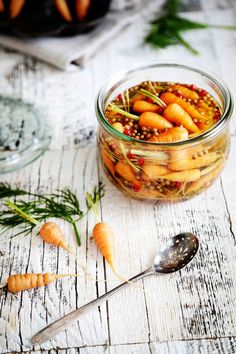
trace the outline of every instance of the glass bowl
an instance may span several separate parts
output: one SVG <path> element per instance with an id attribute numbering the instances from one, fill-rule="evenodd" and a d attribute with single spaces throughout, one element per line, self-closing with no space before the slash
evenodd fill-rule
<path id="1" fill-rule="evenodd" d="M 195 67 L 183 64 L 169 63 L 158 63 L 129 71 L 117 73 L 106 82 L 99 92 L 96 102 L 96 113 L 99 124 L 98 137 L 98 149 L 102 165 L 107 176 L 122 192 L 129 196 L 144 200 L 155 200 L 176 201 L 188 199 L 206 190 L 222 171 L 229 152 L 230 142 L 229 122 L 233 111 L 233 101 L 232 96 L 226 84 L 214 75 Z M 107 121 L 104 114 L 107 105 L 123 91 L 148 80 L 153 81 L 175 82 L 195 85 L 209 92 L 218 103 L 222 116 L 220 120 L 210 129 L 185 141 L 170 143 L 156 143 L 137 140 L 121 133 L 112 127 Z"/>

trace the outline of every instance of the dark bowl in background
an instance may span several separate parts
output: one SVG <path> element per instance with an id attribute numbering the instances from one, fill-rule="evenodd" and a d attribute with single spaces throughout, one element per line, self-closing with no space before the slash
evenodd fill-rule
<path id="1" fill-rule="evenodd" d="M 5 33 L 16 34 L 20 36 L 29 37 L 52 36 L 52 35 L 63 36 L 75 35 L 81 33 L 85 33 L 92 29 L 100 23 L 101 23 L 109 8 L 111 0 L 90 0 L 86 15 L 83 19 L 79 19 L 76 10 L 76 0 L 0 0 L 0 32 Z M 56 4 L 58 1 L 66 4 L 70 13 L 71 19 L 67 20 L 64 18 Z M 12 6 L 16 8 L 19 2 L 23 4 L 17 16 L 12 16 Z"/>

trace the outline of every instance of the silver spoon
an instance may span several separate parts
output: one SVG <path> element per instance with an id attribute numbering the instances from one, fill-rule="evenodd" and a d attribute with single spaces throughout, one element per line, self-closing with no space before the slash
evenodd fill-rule
<path id="1" fill-rule="evenodd" d="M 183 233 L 175 236 L 167 241 L 161 248 L 155 257 L 153 265 L 144 271 L 130 279 L 129 282 L 125 282 L 96 299 L 74 311 L 64 316 L 60 319 L 51 324 L 33 336 L 31 340 L 33 344 L 40 344 L 50 339 L 60 332 L 69 327 L 71 323 L 77 320 L 95 307 L 99 306 L 103 302 L 109 299 L 114 294 L 147 276 L 155 274 L 166 273 L 172 273 L 181 269 L 189 263 L 197 253 L 199 246 L 199 242 L 197 237 L 190 233 Z"/>

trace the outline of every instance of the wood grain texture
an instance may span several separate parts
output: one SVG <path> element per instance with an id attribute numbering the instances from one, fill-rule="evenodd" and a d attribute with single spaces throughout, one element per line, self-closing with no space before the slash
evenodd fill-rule
<path id="1" fill-rule="evenodd" d="M 202 53 L 195 58 L 180 46 L 157 51 L 142 44 L 143 33 L 146 28 L 146 17 L 129 27 L 84 67 L 72 73 L 65 73 L 16 52 L 0 48 L 0 93 L 20 97 L 38 106 L 44 113 L 52 132 L 52 140 L 49 151 L 37 161 L 17 172 L 1 176 L 1 180 L 39 191 L 48 192 L 68 186 L 81 196 L 101 179 L 106 183 L 106 196 L 100 204 L 100 217 L 112 225 L 117 235 L 117 249 L 116 266 L 119 273 L 128 278 L 149 266 L 161 244 L 172 235 L 184 231 L 196 233 L 201 238 L 201 247 L 198 257 L 185 269 L 175 275 L 146 279 L 137 286 L 126 290 L 41 347 L 31 347 L 30 337 L 46 325 L 63 315 L 104 293 L 119 283 L 115 278 L 90 239 L 92 229 L 96 218 L 92 213 L 79 224 L 83 246 L 77 248 L 73 232 L 68 224 L 60 222 L 67 241 L 91 275 L 103 281 L 87 281 L 82 278 L 63 279 L 47 287 L 14 295 L 3 291 L 0 295 L 0 353 L 25 352 L 51 354 L 97 353 L 124 354 L 128 353 L 187 354 L 230 354 L 236 352 L 236 199 L 235 194 L 236 172 L 235 168 L 236 130 L 235 118 L 232 124 L 232 147 L 229 161 L 221 178 L 204 194 L 184 203 L 178 204 L 145 203 L 128 199 L 115 189 L 104 175 L 98 163 L 95 144 L 96 121 L 94 111 L 94 101 L 97 91 L 108 75 L 117 70 L 133 66 L 134 61 L 144 65 L 149 61 L 174 59 L 208 67 L 220 76 L 229 84 L 236 98 L 236 74 L 234 60 L 236 56 L 235 32 L 227 32 L 214 29 L 186 33 L 186 38 Z M 73 258 L 62 250 L 58 250 L 45 244 L 35 235 L 13 238 L 10 232 L 1 236 L 0 259 L 0 282 L 4 282 L 9 274 L 29 272 L 48 272 L 75 273 L 81 269 Z M 236 5 L 234 0 L 193 1 L 183 8 L 185 16 L 195 20 L 226 24 L 235 24 Z M 103 279 L 109 279 L 105 285 Z"/>
<path id="2" fill-rule="evenodd" d="M 97 164 L 96 148 L 91 148 L 49 151 L 39 160 L 18 172 L 3 176 L 5 180 L 25 186 L 30 186 L 31 190 L 52 191 L 69 185 L 81 196 L 84 191 L 96 184 L 100 176 L 106 183 L 106 195 L 101 204 L 100 210 L 103 220 L 111 224 L 117 233 L 117 269 L 124 277 L 129 277 L 143 270 L 150 264 L 161 244 L 169 237 L 184 230 L 196 233 L 202 241 L 199 255 L 188 267 L 175 275 L 146 279 L 138 286 L 126 290 L 84 318 L 65 332 L 40 347 L 45 349 L 101 345 L 106 343 L 119 345 L 133 343 L 221 337 L 236 336 L 236 329 L 235 239 L 231 229 L 236 227 L 234 219 L 229 223 L 229 209 L 226 205 L 221 180 L 217 181 L 206 193 L 188 202 L 170 205 L 162 204 L 149 204 L 127 199 L 108 182 Z M 86 281 L 82 279 L 64 279 L 47 287 L 14 295 L 7 292 L 0 296 L 0 327 L 2 331 L 0 338 L 0 348 L 5 352 L 16 351 L 20 352 L 32 349 L 29 338 L 45 325 L 103 293 L 118 283 L 109 269 L 104 263 L 94 244 L 90 240 L 91 230 L 96 218 L 92 214 L 80 224 L 82 239 L 82 247 L 78 250 L 71 228 L 65 223 L 60 223 L 70 247 L 76 250 L 80 260 L 93 277 L 112 279 L 106 286 L 101 282 Z M 41 272 L 76 273 L 79 268 L 74 259 L 63 251 L 42 243 L 35 234 L 30 237 L 12 238 L 10 234 L 4 234 L 1 246 L 1 283 L 10 273 L 23 272 Z M 235 137 L 232 146 L 236 146 Z"/>

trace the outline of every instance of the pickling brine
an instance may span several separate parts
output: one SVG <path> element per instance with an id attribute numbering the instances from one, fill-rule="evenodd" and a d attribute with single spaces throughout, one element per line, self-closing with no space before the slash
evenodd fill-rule
<path id="1" fill-rule="evenodd" d="M 205 88 L 198 86 L 194 83 L 145 80 L 120 92 L 103 107 L 103 115 L 107 125 L 99 127 L 98 144 L 102 164 L 109 179 L 120 189 L 128 195 L 139 199 L 170 200 L 180 200 L 187 199 L 202 192 L 215 180 L 222 170 L 229 151 L 230 140 L 228 125 L 223 129 L 218 129 L 225 114 L 225 104 L 221 102 L 222 97 L 217 97 Z"/>

